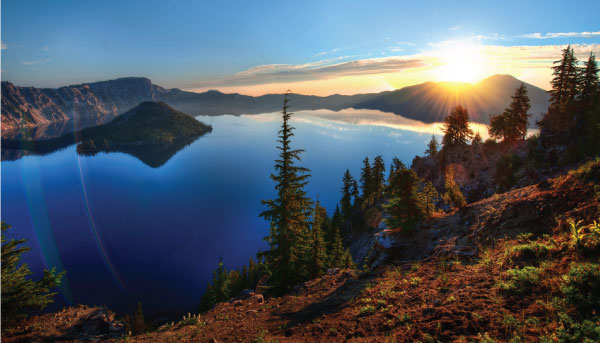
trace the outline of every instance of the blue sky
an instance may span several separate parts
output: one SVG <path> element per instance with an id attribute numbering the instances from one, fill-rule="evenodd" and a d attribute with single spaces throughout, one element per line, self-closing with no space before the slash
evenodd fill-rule
<path id="1" fill-rule="evenodd" d="M 302 91 L 318 94 L 339 92 L 343 93 L 394 88 L 428 80 L 441 80 L 445 77 L 462 81 L 475 81 L 497 70 L 513 74 L 542 87 L 547 83 L 546 72 L 524 70 L 533 64 L 547 66 L 563 44 L 575 44 L 581 57 L 598 50 L 600 43 L 600 2 L 533 1 L 471 2 L 430 1 L 414 2 L 388 1 L 141 1 L 50 1 L 3 0 L 2 5 L 2 79 L 21 85 L 49 87 L 129 76 L 147 76 L 159 85 L 193 90 L 216 89 L 255 94 L 296 86 Z M 442 67 L 461 69 L 456 63 L 465 49 L 480 55 L 480 71 L 469 78 L 448 74 Z M 518 58 L 522 63 L 518 65 L 510 61 L 522 47 L 536 52 Z M 499 59 L 488 63 L 490 54 Z"/>

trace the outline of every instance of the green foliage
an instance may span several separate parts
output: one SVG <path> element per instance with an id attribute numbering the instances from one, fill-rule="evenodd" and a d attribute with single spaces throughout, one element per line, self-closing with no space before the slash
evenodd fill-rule
<path id="1" fill-rule="evenodd" d="M 218 267 L 213 272 L 213 276 L 212 281 L 208 284 L 197 311 L 204 312 L 210 309 L 217 303 L 226 301 L 235 296 L 246 289 L 254 289 L 262 277 L 269 274 L 267 267 L 260 258 L 257 263 L 252 259 L 249 260 L 248 266 L 243 266 L 242 271 L 236 270 L 227 271 L 221 259 L 219 259 Z"/>
<path id="2" fill-rule="evenodd" d="M 439 148 L 439 144 L 435 136 L 432 133 L 432 137 L 429 143 L 428 142 L 428 147 L 426 151 L 425 150 L 425 154 L 431 157 L 436 156 L 438 152 Z"/>
<path id="3" fill-rule="evenodd" d="M 448 168 L 445 175 L 445 186 L 446 192 L 443 196 L 443 200 L 447 203 L 452 205 L 453 207 L 460 208 L 466 205 L 466 200 L 462 192 L 459 187 L 456 183 L 454 179 L 454 171 L 452 168 Z"/>
<path id="4" fill-rule="evenodd" d="M 550 95 L 550 106 L 547 112 L 540 122 L 540 126 L 544 132 L 551 132 L 555 134 L 559 134 L 571 130 L 574 125 L 575 100 L 577 95 L 577 85 L 578 77 L 577 60 L 572 49 L 569 45 L 563 52 L 561 60 L 555 61 L 553 68 L 553 78 L 551 82 L 552 89 L 549 91 Z"/>
<path id="5" fill-rule="evenodd" d="M 509 269 L 506 273 L 507 280 L 502 282 L 498 283 L 498 287 L 502 290 L 511 293 L 522 295 L 529 293 L 540 283 L 540 278 L 541 272 L 539 268 L 531 266 L 526 266 L 522 268 Z"/>
<path id="6" fill-rule="evenodd" d="M 521 83 L 521 86 L 516 89 L 515 93 L 512 97 L 512 101 L 508 108 L 500 115 L 495 115 L 490 117 L 490 125 L 488 131 L 491 137 L 505 141 L 512 142 L 524 139 L 526 135 L 529 115 L 527 112 L 531 107 L 530 102 L 525 85 Z"/>
<path id="7" fill-rule="evenodd" d="M 369 196 L 373 193 L 375 188 L 373 182 L 371 167 L 368 157 L 363 160 L 363 167 L 361 170 L 360 185 L 362 193 L 361 197 L 364 199 Z"/>
<path id="8" fill-rule="evenodd" d="M 516 174 L 521 168 L 523 165 L 523 161 L 518 155 L 514 154 L 508 154 L 502 156 L 498 161 L 496 167 L 496 180 L 499 191 L 503 192 L 509 189 L 515 185 L 517 181 Z"/>
<path id="9" fill-rule="evenodd" d="M 511 257 L 515 258 L 524 259 L 533 259 L 531 258 L 539 259 L 548 257 L 549 253 L 553 246 L 538 242 L 529 242 L 531 243 L 522 244 L 511 247 Z"/>
<path id="10" fill-rule="evenodd" d="M 32 273 L 26 264 L 21 262 L 22 254 L 30 250 L 28 246 L 22 245 L 27 241 L 23 239 L 17 240 L 13 239 L 9 240 L 5 237 L 6 231 L 12 227 L 2 220 L 1 225 L 1 283 L 2 328 L 5 329 L 12 325 L 19 320 L 25 318 L 27 310 L 36 309 L 42 309 L 52 302 L 54 297 L 57 293 L 49 290 L 58 287 L 65 272 L 56 273 L 54 268 L 49 271 L 44 269 L 44 274 L 40 280 L 35 280 L 31 278 Z"/>
<path id="11" fill-rule="evenodd" d="M 318 198 L 313 213 L 313 219 L 311 227 L 310 238 L 311 239 L 309 253 L 310 253 L 309 270 L 310 277 L 314 278 L 323 274 L 326 268 L 327 250 L 323 233 L 323 228 L 326 224 L 328 220 L 326 210 L 320 204 Z"/>
<path id="12" fill-rule="evenodd" d="M 423 214 L 424 213 L 429 218 L 435 212 L 436 208 L 436 204 L 439 199 L 439 195 L 436 189 L 431 182 L 421 182 L 419 186 L 415 195 L 416 196 L 417 206 Z"/>
<path id="13" fill-rule="evenodd" d="M 444 136 L 442 140 L 443 149 L 453 146 L 460 145 L 466 145 L 467 141 L 470 140 L 473 135 L 473 131 L 469 127 L 469 118 L 467 109 L 459 105 L 451 112 L 451 114 L 444 119 L 444 126 L 442 129 Z"/>
<path id="14" fill-rule="evenodd" d="M 480 332 L 478 335 L 478 343 L 496 343 L 496 341 L 490 337 L 488 333 L 486 332 L 482 334 Z"/>
<path id="15" fill-rule="evenodd" d="M 600 182 L 600 167 L 597 165 L 600 164 L 600 156 L 590 160 L 582 163 L 575 169 L 569 171 L 569 175 L 574 175 L 584 182 Z"/>
<path id="16" fill-rule="evenodd" d="M 376 307 L 373 305 L 368 304 L 370 305 L 365 305 L 360 308 L 359 310 L 359 314 L 360 316 L 364 316 L 369 315 L 375 312 L 376 312 Z"/>
<path id="17" fill-rule="evenodd" d="M 138 302 L 135 310 L 132 315 L 126 314 L 123 319 L 125 325 L 126 331 L 130 331 L 132 335 L 136 335 L 143 334 L 151 330 L 151 325 L 144 316 L 142 308 L 142 303 Z"/>
<path id="18" fill-rule="evenodd" d="M 565 313 L 559 313 L 559 320 L 561 325 L 559 326 L 557 334 L 548 341 L 552 342 L 569 343 L 575 342 L 590 343 L 600 342 L 600 325 L 597 324 L 600 320 L 600 317 L 581 320 L 582 321 L 577 320 Z"/>
<path id="19" fill-rule="evenodd" d="M 483 143 L 482 138 L 479 132 L 476 132 L 472 140 L 472 145 L 474 146 L 478 146 L 482 144 Z"/>
<path id="20" fill-rule="evenodd" d="M 161 102 L 144 102 L 129 112 L 118 117 L 109 123 L 82 130 L 79 135 L 82 142 L 77 151 L 89 151 L 99 149 L 107 149 L 114 145 L 148 143 L 169 143 L 179 139 L 201 135 L 212 130 L 211 126 L 202 123 L 187 114 L 177 111 L 166 104 Z"/>
<path id="21" fill-rule="evenodd" d="M 340 233 L 339 228 L 336 228 L 334 239 L 331 250 L 329 254 L 329 268 L 342 267 L 345 265 L 345 250 L 343 245 L 342 238 Z"/>
<path id="22" fill-rule="evenodd" d="M 271 174 L 271 178 L 276 184 L 277 198 L 273 200 L 268 200 L 261 202 L 269 208 L 259 215 L 271 223 L 271 229 L 270 234 L 266 239 L 269 244 L 269 250 L 264 253 L 267 265 L 272 274 L 270 282 L 275 292 L 285 292 L 290 290 L 297 284 L 307 277 L 308 272 L 303 260 L 307 248 L 306 244 L 309 231 L 311 209 L 311 201 L 306 195 L 305 187 L 310 171 L 306 168 L 298 166 L 294 163 L 301 161 L 300 155 L 304 150 L 293 150 L 290 146 L 294 128 L 288 124 L 292 114 L 288 109 L 288 94 L 286 92 L 282 114 L 283 122 L 279 134 L 280 152 L 279 157 L 275 162 L 275 174 Z"/>
<path id="23" fill-rule="evenodd" d="M 544 139 L 544 146 L 562 146 L 566 148 L 560 157 L 560 162 L 564 164 L 574 163 L 588 156 L 596 156 L 600 154 L 600 93 L 598 89 L 598 74 L 599 70 L 592 52 L 583 67 L 578 67 L 578 62 L 570 45 L 563 52 L 561 60 L 555 62 L 553 69 L 552 89 L 550 90 L 551 102 L 547 112 L 539 123 L 541 130 L 540 136 Z"/>
<path id="24" fill-rule="evenodd" d="M 347 169 L 343 177 L 343 184 L 341 192 L 342 192 L 342 197 L 340 201 L 342 218 L 344 222 L 348 221 L 351 217 L 351 212 L 353 207 L 352 198 L 354 196 L 354 186 L 356 182 L 348 170 Z"/>
<path id="25" fill-rule="evenodd" d="M 419 179 L 414 171 L 409 169 L 404 168 L 396 171 L 391 175 L 387 192 L 391 198 L 388 204 L 384 205 L 384 209 L 391 217 L 383 219 L 388 227 L 394 229 L 401 229 L 407 231 L 413 230 L 416 224 L 424 216 L 424 209 L 419 207 L 418 199 L 419 183 Z M 433 194 L 429 193 L 428 195 L 433 197 Z M 425 203 L 421 200 L 421 204 Z"/>
<path id="26" fill-rule="evenodd" d="M 564 283 L 561 289 L 565 296 L 566 301 L 574 306 L 583 314 L 600 313 L 600 265 L 596 263 L 577 263 L 572 265 L 570 270 L 564 278 Z"/>
<path id="27" fill-rule="evenodd" d="M 570 217 L 567 221 L 569 225 L 572 239 L 572 245 L 578 250 L 587 254 L 595 254 L 600 252 L 600 222 L 593 221 L 593 223 L 588 225 L 583 225 L 583 220 L 576 221 Z"/>
<path id="28" fill-rule="evenodd" d="M 372 165 L 371 165 L 367 156 L 363 161 L 363 167 L 361 171 L 361 185 L 362 193 L 361 198 L 363 202 L 361 206 L 366 207 L 372 206 L 383 194 L 385 187 L 385 167 L 383 159 L 381 156 L 376 156 Z"/>

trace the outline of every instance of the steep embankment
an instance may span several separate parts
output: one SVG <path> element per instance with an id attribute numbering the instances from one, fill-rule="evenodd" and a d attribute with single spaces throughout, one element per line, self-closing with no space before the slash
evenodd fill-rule
<path id="1" fill-rule="evenodd" d="M 595 242 L 591 232 L 581 238 L 581 245 L 575 242 L 566 223 L 567 218 L 582 219 L 584 225 L 599 217 L 600 195 L 596 188 L 600 180 L 600 162 L 588 164 L 576 172 L 517 189 L 470 204 L 459 211 L 438 215 L 420 226 L 416 234 L 410 237 L 391 231 L 384 232 L 386 246 L 379 247 L 384 263 L 369 273 L 343 272 L 313 280 L 297 287 L 297 292 L 283 297 L 264 300 L 258 295 L 219 304 L 207 313 L 164 326 L 155 332 L 129 338 L 133 342 L 169 342 L 176 341 L 209 342 L 409 342 L 482 342 L 503 341 L 535 342 L 544 337 L 553 342 L 555 337 L 567 343 L 577 335 L 596 337 L 593 329 L 585 329 L 585 325 L 594 325 L 589 314 L 565 292 L 581 292 L 574 273 L 596 268 L 600 254 L 600 236 Z M 53 316 L 34 317 L 22 327 L 23 331 L 6 338 L 8 342 L 24 341 L 28 337 L 41 337 L 43 328 Z"/>

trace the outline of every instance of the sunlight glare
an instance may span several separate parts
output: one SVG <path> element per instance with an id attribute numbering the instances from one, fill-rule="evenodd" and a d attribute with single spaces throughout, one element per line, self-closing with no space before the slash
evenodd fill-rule
<path id="1" fill-rule="evenodd" d="M 484 61 L 484 55 L 482 51 L 482 47 L 475 43 L 464 41 L 452 41 L 446 43 L 442 46 L 435 53 L 441 65 L 437 69 L 435 73 L 438 77 L 438 81 L 443 81 L 466 82 L 473 83 L 479 80 L 483 77 Z"/>

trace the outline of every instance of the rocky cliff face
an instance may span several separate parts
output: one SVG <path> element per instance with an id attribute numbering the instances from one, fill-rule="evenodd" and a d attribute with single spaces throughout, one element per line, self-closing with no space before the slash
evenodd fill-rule
<path id="1" fill-rule="evenodd" d="M 10 130 L 21 126 L 30 127 L 70 120 L 74 122 L 75 127 L 83 127 L 105 123 L 116 116 L 127 111 L 144 101 L 155 100 L 167 91 L 162 88 L 152 84 L 148 78 L 132 78 L 114 80 L 70 86 L 53 89 L 45 89 L 30 87 L 20 87 L 7 82 L 2 82 L 2 130 Z"/>

